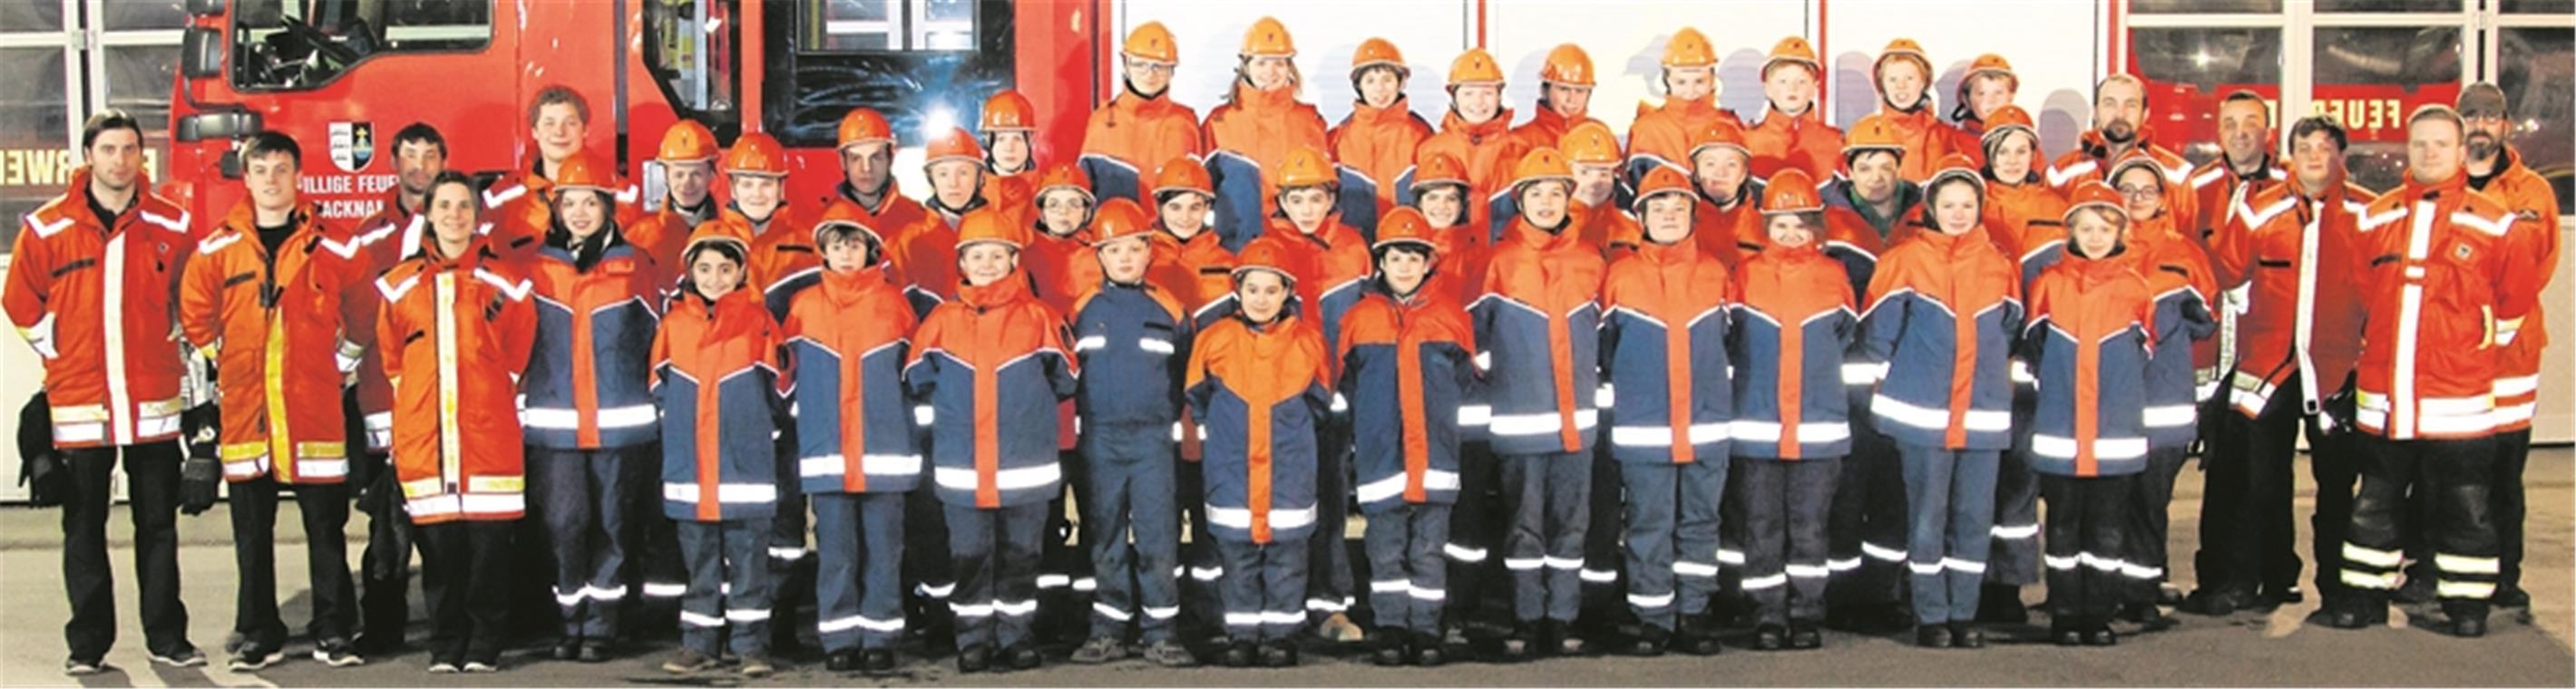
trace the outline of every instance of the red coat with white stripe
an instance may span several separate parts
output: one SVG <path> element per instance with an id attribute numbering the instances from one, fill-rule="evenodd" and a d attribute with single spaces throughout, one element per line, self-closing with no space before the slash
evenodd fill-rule
<path id="1" fill-rule="evenodd" d="M 75 171 L 69 190 L 28 215 L 14 242 L 12 261 L 0 298 L 9 318 L 43 361 L 42 379 L 52 414 L 54 444 L 63 448 L 137 444 L 172 439 L 180 433 L 181 382 L 186 373 L 179 346 L 165 341 L 175 322 L 178 280 L 196 248 L 187 212 L 173 202 L 148 192 L 149 180 L 138 178 L 136 197 L 110 228 L 90 211 L 88 169 Z"/>
<path id="2" fill-rule="evenodd" d="M 2302 407 L 2311 413 L 2351 375 L 2361 344 L 2362 300 L 2349 286 L 2357 283 L 2365 270 L 2356 225 L 2373 194 L 2348 182 L 2338 181 L 2312 199 L 2294 178 L 2235 200 L 2227 224 L 2214 235 L 2211 254 L 2221 292 L 2247 288 L 2245 312 L 2236 318 L 2234 371 L 2227 378 L 2229 404 L 2247 417 L 2258 416 L 2293 373 L 2300 377 Z"/>
<path id="3" fill-rule="evenodd" d="M 534 340 L 536 322 L 531 282 L 514 266 L 502 260 L 478 236 L 458 260 L 426 254 L 397 265 L 373 284 L 384 303 L 374 326 L 383 354 L 383 373 L 392 384 L 394 400 L 391 457 L 411 520 L 417 524 L 518 519 L 524 512 L 524 446 L 514 402 L 518 381 Z"/>
<path id="4" fill-rule="evenodd" d="M 2396 440 L 2483 437 L 2497 429 L 2493 389 L 2504 347 L 2510 344 L 2538 296 L 2529 233 L 2513 233 L 2514 213 L 2489 197 L 2466 189 L 2464 175 L 2430 186 L 2413 180 L 2371 202 L 2359 225 L 2367 268 L 2360 285 L 2367 315 L 2358 367 L 2358 425 L 2366 432 Z"/>
<path id="5" fill-rule="evenodd" d="M 346 428 L 340 397 L 344 376 L 354 371 L 365 348 L 374 338 L 372 280 L 365 274 L 354 236 L 343 227 L 321 220 L 309 204 L 294 210 L 291 218 L 296 227 L 273 258 L 257 236 L 253 210 L 246 198 L 201 242 L 186 271 L 180 294 L 184 338 L 215 361 L 222 411 L 220 454 L 228 481 L 240 482 L 271 474 L 281 483 L 340 483 L 348 472 Z"/>

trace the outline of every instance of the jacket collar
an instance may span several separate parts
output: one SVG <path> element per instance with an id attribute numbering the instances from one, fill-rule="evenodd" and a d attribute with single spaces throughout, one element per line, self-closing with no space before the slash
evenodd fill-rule
<path id="1" fill-rule="evenodd" d="M 1495 137 L 1508 134 L 1513 113 L 1510 108 L 1500 108 L 1493 117 L 1482 123 L 1469 123 L 1453 109 L 1444 114 L 1441 132 L 1457 132 L 1468 137 L 1471 143 L 1481 144 Z"/>
<path id="2" fill-rule="evenodd" d="M 961 274 L 958 294 L 960 301 L 980 312 L 1007 305 L 1030 298 L 1028 278 L 1022 269 L 1016 267 L 1000 279 L 990 284 L 978 286 L 965 283 Z"/>

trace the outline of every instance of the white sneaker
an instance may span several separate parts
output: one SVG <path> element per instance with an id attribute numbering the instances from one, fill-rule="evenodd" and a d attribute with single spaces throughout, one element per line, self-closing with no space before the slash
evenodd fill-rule
<path id="1" fill-rule="evenodd" d="M 490 673 L 497 672 L 498 666 L 481 661 L 469 661 L 463 668 L 465 673 Z"/>
<path id="2" fill-rule="evenodd" d="M 76 677 L 94 675 L 104 672 L 108 667 L 103 661 L 93 660 L 70 659 L 65 662 L 63 671 L 64 675 Z"/>
<path id="3" fill-rule="evenodd" d="M 444 661 L 435 661 L 428 666 L 427 671 L 432 674 L 454 674 L 459 672 L 459 668 L 455 663 Z"/>

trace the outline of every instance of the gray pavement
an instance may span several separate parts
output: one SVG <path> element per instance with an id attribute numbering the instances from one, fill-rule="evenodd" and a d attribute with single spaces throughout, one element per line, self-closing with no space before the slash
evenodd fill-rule
<path id="1" fill-rule="evenodd" d="M 331 669 L 299 657 L 254 675 L 208 667 L 177 669 L 154 666 L 143 655 L 126 543 L 131 528 L 121 516 L 111 519 L 122 626 L 110 673 L 84 678 L 63 677 L 61 626 L 68 615 L 60 581 L 58 511 L 0 507 L 0 608 L 12 618 L 0 627 L 0 685 L 177 686 L 586 686 L 616 684 L 719 685 L 1283 686 L 1846 685 L 2100 686 L 2177 685 L 2325 686 L 2571 686 L 2576 678 L 2576 578 L 2576 452 L 2562 446 L 2533 452 L 2526 585 L 2535 601 L 2530 612 L 2498 611 L 2490 637 L 2466 641 L 2407 627 L 2403 609 L 2389 628 L 2350 632 L 2302 626 L 2316 602 L 2224 618 L 2184 616 L 2177 630 L 2128 637 L 2111 649 L 2065 649 L 2039 644 L 2000 644 L 1978 652 L 1916 650 L 1903 639 L 1828 633 L 1824 651 L 1767 655 L 1733 648 L 1717 658 L 1580 658 L 1516 665 L 1453 664 L 1436 670 L 1376 668 L 1360 660 L 1311 651 L 1296 670 L 1160 669 L 1136 661 L 1093 667 L 1066 665 L 1059 655 L 1042 671 L 959 676 L 948 663 L 906 657 L 905 674 L 884 680 L 826 673 L 815 658 L 790 658 L 780 676 L 741 683 L 729 676 L 672 677 L 657 669 L 668 644 L 632 650 L 629 657 L 597 666 L 550 661 L 539 647 L 517 649 L 504 656 L 504 672 L 492 675 L 426 675 L 422 651 L 374 659 L 358 669 Z M 192 638 L 219 662 L 234 590 L 226 519 L 217 511 L 181 521 L 184 597 L 190 605 Z M 2173 579 L 2188 590 L 2202 479 L 2196 465 L 2184 471 L 2173 505 Z M 280 552 L 283 615 L 292 627 L 309 617 L 300 553 Z M 2309 489 L 2303 465 L 2299 524 L 2304 531 Z M 301 546 L 290 527 L 278 534 L 281 551 Z M 415 590 L 413 641 L 424 636 Z M 363 518 L 351 526 L 355 558 Z M 2031 586 L 2023 597 L 2036 603 L 2045 593 Z M 289 653 L 310 651 L 299 639 Z"/>

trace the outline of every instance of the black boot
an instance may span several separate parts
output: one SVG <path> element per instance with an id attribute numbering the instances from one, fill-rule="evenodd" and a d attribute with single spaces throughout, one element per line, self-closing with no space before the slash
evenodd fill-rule
<path id="1" fill-rule="evenodd" d="M 1533 659 L 1538 655 L 1541 644 L 1536 624 L 1531 622 L 1519 622 L 1513 626 L 1502 642 L 1502 655 L 1505 660 L 1514 662 Z"/>
<path id="2" fill-rule="evenodd" d="M 1722 649 L 1722 645 L 1717 635 L 1715 626 L 1704 616 L 1696 615 L 1689 615 L 1681 618 L 1680 627 L 1672 641 L 1672 646 L 1677 650 L 1693 656 L 1716 656 Z"/>
<path id="3" fill-rule="evenodd" d="M 956 662 L 959 672 L 968 674 L 984 672 L 991 668 L 992 660 L 992 651 L 990 647 L 982 644 L 975 644 L 959 650 L 956 658 Z"/>
<path id="4" fill-rule="evenodd" d="M 1763 624 L 1755 629 L 1752 646 L 1755 650 L 1764 651 L 1776 651 L 1784 649 L 1787 645 L 1788 630 L 1782 625 Z"/>
<path id="5" fill-rule="evenodd" d="M 1985 645 L 1985 639 L 1980 628 L 1973 622 L 1952 621 L 1949 625 L 1951 636 L 1951 644 L 1953 648 L 1970 649 L 1982 649 Z"/>
<path id="6" fill-rule="evenodd" d="M 1821 631 L 1814 622 L 1800 621 L 1793 621 L 1790 627 L 1788 643 L 1789 647 L 1794 650 L 1813 650 L 1821 647 Z"/>
<path id="7" fill-rule="evenodd" d="M 1443 637 L 1436 633 L 1417 633 L 1413 641 L 1414 662 L 1421 667 L 1436 667 L 1446 664 L 1450 656 Z"/>
<path id="8" fill-rule="evenodd" d="M 1651 624 L 1641 625 L 1640 631 L 1632 637 L 1626 651 L 1628 655 L 1639 657 L 1657 657 L 1663 655 L 1667 646 L 1675 637 L 1670 631 Z"/>
<path id="9" fill-rule="evenodd" d="M 1252 668 L 1257 661 L 1258 656 L 1254 642 L 1247 639 L 1235 639 L 1227 643 L 1220 659 L 1225 666 L 1233 668 Z"/>
<path id="10" fill-rule="evenodd" d="M 1410 647 L 1412 639 L 1409 633 L 1399 628 L 1391 627 L 1380 627 L 1370 634 L 1368 642 L 1373 648 L 1371 656 L 1375 665 L 1391 667 L 1404 665 L 1411 659 L 1413 651 Z"/>
<path id="11" fill-rule="evenodd" d="M 1915 642 L 1918 647 L 1938 649 L 1948 648 L 1952 646 L 1952 636 L 1950 630 L 1944 625 L 1927 625 L 1918 625 L 1915 635 Z"/>
<path id="12" fill-rule="evenodd" d="M 2020 597 L 2021 586 L 1987 583 L 1981 585 L 1980 600 L 1976 617 L 1977 621 L 1994 624 L 2027 624 L 2029 620 L 2028 612 Z"/>

